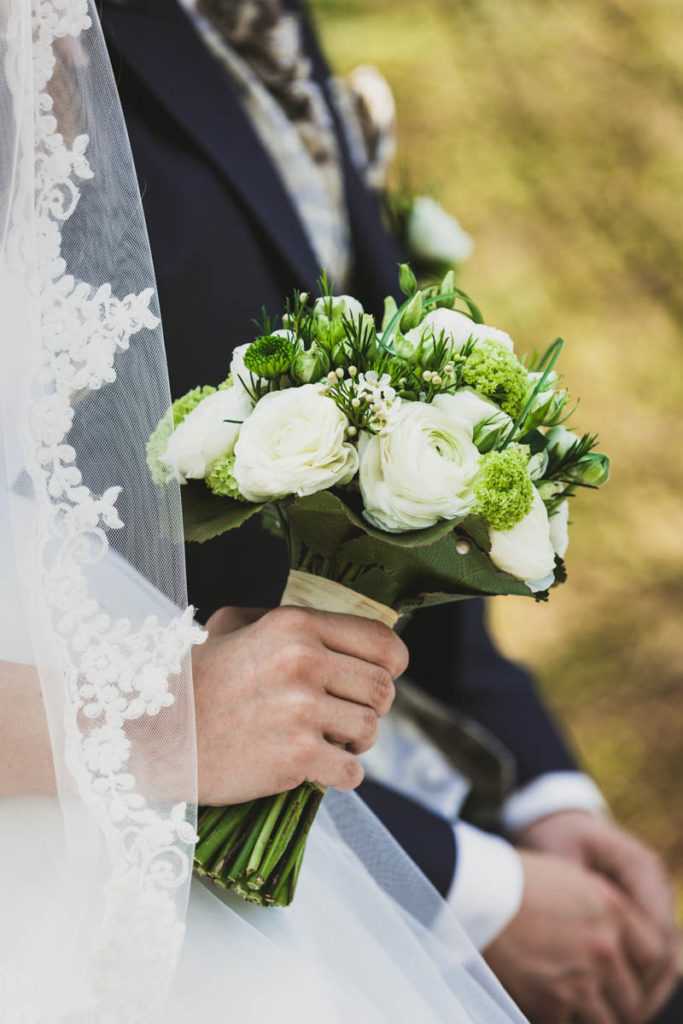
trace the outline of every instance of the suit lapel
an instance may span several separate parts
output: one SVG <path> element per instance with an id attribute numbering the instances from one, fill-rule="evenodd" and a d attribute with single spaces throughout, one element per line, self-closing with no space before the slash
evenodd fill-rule
<path id="1" fill-rule="evenodd" d="M 123 4 L 112 0 L 105 7 L 103 20 L 112 49 L 119 51 L 135 73 L 157 97 L 232 185 L 296 275 L 299 284 L 308 289 L 313 288 L 320 269 L 296 212 L 276 171 L 254 132 L 224 71 L 207 53 L 205 46 L 176 0 L 139 0 Z"/>

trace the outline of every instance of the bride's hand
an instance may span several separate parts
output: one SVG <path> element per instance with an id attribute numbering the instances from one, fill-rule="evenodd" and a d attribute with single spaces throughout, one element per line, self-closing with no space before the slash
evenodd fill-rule
<path id="1" fill-rule="evenodd" d="M 380 623 L 353 616 L 285 607 L 266 612 L 252 609 L 223 608 L 207 624 L 209 639 L 192 651 L 197 725 L 200 804 L 230 804 L 291 789 L 306 780 L 347 791 L 358 786 L 364 774 L 357 757 L 376 742 L 378 718 L 386 713 L 394 700 L 394 680 L 407 669 L 408 650 L 397 635 Z"/>

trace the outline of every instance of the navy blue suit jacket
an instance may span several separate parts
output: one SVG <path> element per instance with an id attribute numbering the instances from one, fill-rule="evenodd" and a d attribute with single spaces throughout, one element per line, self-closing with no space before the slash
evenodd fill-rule
<path id="1" fill-rule="evenodd" d="M 262 306 L 276 314 L 294 288 L 313 289 L 320 270 L 293 207 L 273 167 L 255 135 L 224 72 L 207 51 L 181 8 L 172 0 L 104 0 L 103 21 L 135 159 L 154 259 L 173 395 L 226 376 L 232 348 L 253 338 L 253 322 Z M 483 602 L 473 600 L 418 612 L 404 634 L 411 652 L 411 676 L 423 687 L 478 721 L 507 745 L 516 760 L 520 784 L 548 771 L 573 769 L 574 761 L 525 672 L 501 658 L 485 630 Z M 287 569 L 285 549 L 252 521 L 236 535 L 230 534 L 206 546 L 190 545 L 187 552 L 189 597 L 204 617 L 224 604 L 271 606 L 278 604 Z M 355 276 L 350 290 L 369 308 L 378 312 L 384 295 L 396 290 L 396 267 L 401 255 L 382 224 L 375 201 L 351 165 L 340 133 L 355 258 Z M 450 824 L 379 785 L 365 784 L 360 793 L 444 894 L 452 882 L 457 853 Z M 308 45 L 316 76 L 325 83 L 329 73 L 307 23 Z"/>

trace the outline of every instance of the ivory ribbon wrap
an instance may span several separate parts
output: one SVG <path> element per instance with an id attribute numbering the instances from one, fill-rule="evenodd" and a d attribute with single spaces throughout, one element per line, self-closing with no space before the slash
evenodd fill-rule
<path id="1" fill-rule="evenodd" d="M 330 612 L 350 614 L 382 622 L 392 629 L 400 616 L 394 609 L 356 592 L 341 584 L 329 579 L 298 570 L 290 570 L 286 586 L 281 601 L 281 606 L 295 606 Z"/>

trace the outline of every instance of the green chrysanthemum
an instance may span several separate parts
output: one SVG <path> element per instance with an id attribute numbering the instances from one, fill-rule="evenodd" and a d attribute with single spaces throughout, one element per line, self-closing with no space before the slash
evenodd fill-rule
<path id="1" fill-rule="evenodd" d="M 527 396 L 528 373 L 516 357 L 503 345 L 494 341 L 484 341 L 478 343 L 466 360 L 463 369 L 463 382 L 497 402 L 505 412 L 515 419 L 523 412 Z"/>
<path id="2" fill-rule="evenodd" d="M 509 530 L 518 523 L 530 512 L 533 502 L 533 486 L 527 469 L 528 457 L 528 448 L 520 445 L 511 445 L 502 451 L 488 453 L 481 458 L 480 471 L 474 488 L 477 501 L 475 512 L 483 517 L 493 529 L 500 531 Z"/>
<path id="3" fill-rule="evenodd" d="M 244 363 L 247 369 L 257 376 L 269 379 L 275 378 L 289 371 L 296 353 L 296 346 L 290 338 L 276 335 L 267 335 L 255 340 L 246 351 L 244 357 Z"/>
<path id="4" fill-rule="evenodd" d="M 205 478 L 205 483 L 214 494 L 244 501 L 246 500 L 239 491 L 234 473 L 235 461 L 234 453 L 222 457 L 214 462 Z"/>

